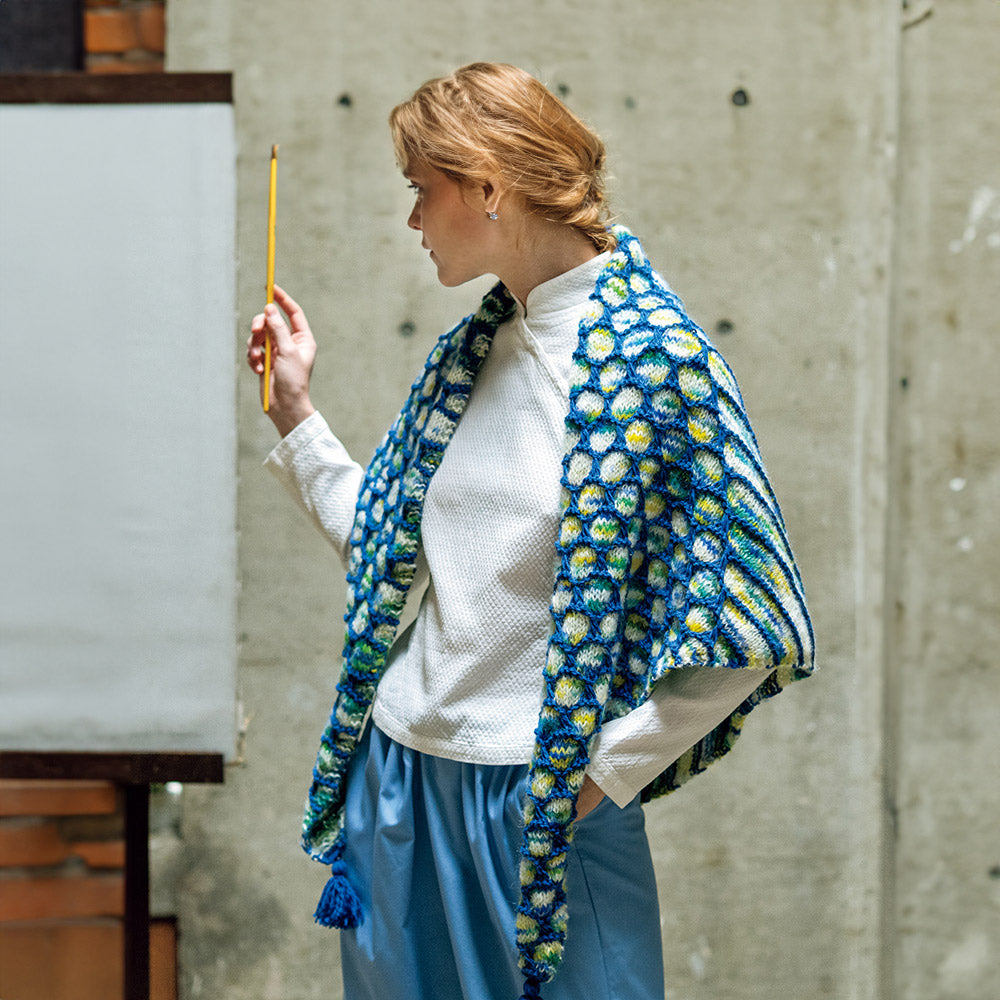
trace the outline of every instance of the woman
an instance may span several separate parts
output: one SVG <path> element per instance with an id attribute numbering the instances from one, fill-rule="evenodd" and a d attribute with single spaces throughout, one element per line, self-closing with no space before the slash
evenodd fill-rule
<path id="1" fill-rule="evenodd" d="M 310 402 L 308 381 L 317 347 L 302 309 L 280 288 L 274 305 L 253 320 L 247 361 L 263 381 L 264 338 L 274 343 L 270 415 L 283 439 L 267 461 L 342 555 L 348 574 L 347 636 L 336 704 L 320 745 L 302 831 L 305 849 L 332 869 L 316 920 L 340 928 L 347 998 L 537 997 L 544 983 L 546 998 L 663 997 L 657 896 L 639 803 L 673 789 L 730 748 L 751 708 L 812 668 L 812 634 L 798 575 L 734 377 L 626 229 L 606 226 L 602 142 L 537 80 L 510 65 L 474 64 L 426 84 L 389 117 L 397 159 L 416 196 L 409 220 L 446 287 L 489 273 L 500 279 L 475 313 L 441 338 L 367 471 L 352 461 Z"/>

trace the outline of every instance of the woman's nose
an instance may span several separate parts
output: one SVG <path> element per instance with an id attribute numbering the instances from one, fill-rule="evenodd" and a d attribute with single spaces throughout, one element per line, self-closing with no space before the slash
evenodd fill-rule
<path id="1" fill-rule="evenodd" d="M 411 212 L 407 221 L 408 227 L 419 232 L 421 230 L 419 206 L 415 205 Z"/>

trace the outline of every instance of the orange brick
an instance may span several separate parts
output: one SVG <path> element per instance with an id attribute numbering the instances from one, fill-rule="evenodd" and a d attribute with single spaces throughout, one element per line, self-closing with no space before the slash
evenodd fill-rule
<path id="1" fill-rule="evenodd" d="M 137 29 L 140 47 L 148 51 L 163 54 L 165 50 L 165 12 L 162 4 L 150 4 L 142 7 L 137 11 Z"/>
<path id="2" fill-rule="evenodd" d="M 110 59 L 106 60 L 87 56 L 86 63 L 86 72 L 93 74 L 139 74 L 163 72 L 164 68 L 164 63 L 162 59 L 140 60 L 131 58 L 127 59 Z"/>
<path id="3" fill-rule="evenodd" d="M 125 864 L 125 846 L 124 841 L 95 842 L 84 842 L 71 844 L 69 853 L 83 859 L 89 868 L 123 868 Z"/>
<path id="4" fill-rule="evenodd" d="M 0 785 L 0 816 L 35 816 L 113 814 L 117 808 L 117 796 L 115 787 L 111 782 L 85 781 L 1 780 Z"/>
<path id="5" fill-rule="evenodd" d="M 75 1000 L 105 1000 L 123 995 L 122 929 L 119 921 L 108 920 L 79 925 L 57 923 L 49 924 L 0 925 L 0 996 L 13 1000 L 32 998 L 71 998 Z"/>
<path id="6" fill-rule="evenodd" d="M 89 868 L 123 868 L 125 863 L 125 846 L 123 840 L 65 842 L 58 824 L 50 822 L 29 822 L 17 820 L 0 823 L 0 867 L 46 867 L 59 865 L 70 857 L 79 857 Z"/>
<path id="7" fill-rule="evenodd" d="M 172 920 L 153 920 L 150 926 L 150 1000 L 177 1000 L 178 993 L 177 976 L 177 951 L 176 928 Z"/>
<path id="8" fill-rule="evenodd" d="M 134 11 L 109 8 L 97 8 L 84 11 L 84 47 L 87 52 L 100 53 L 124 52 L 139 47 L 138 21 Z"/>
<path id="9" fill-rule="evenodd" d="M 59 865 L 69 853 L 66 845 L 60 837 L 58 828 L 55 823 L 28 823 L 13 821 L 0 826 L 0 867 L 33 867 Z"/>
<path id="10" fill-rule="evenodd" d="M 100 920 L 79 924 L 57 922 L 0 925 L 0 996 L 10 1000 L 34 1000 L 38 998 L 65 1000 L 105 1000 L 123 995 L 123 953 L 122 928 L 119 921 Z M 150 1000 L 177 1000 L 176 930 L 171 920 L 154 920 L 150 927 Z"/>
<path id="11" fill-rule="evenodd" d="M 82 877 L 12 878 L 0 880 L 0 921 L 23 921 L 65 918 L 80 918 L 122 916 L 124 909 L 124 875 L 91 875 Z"/>

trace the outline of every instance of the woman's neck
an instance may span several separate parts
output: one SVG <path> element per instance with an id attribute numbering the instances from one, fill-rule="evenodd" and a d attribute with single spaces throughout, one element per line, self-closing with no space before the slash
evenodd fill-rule
<path id="1" fill-rule="evenodd" d="M 496 273 L 505 286 L 523 306 L 533 288 L 595 258 L 599 252 L 591 240 L 582 232 L 568 225 L 548 222 L 533 216 L 526 216 L 523 229 Z"/>

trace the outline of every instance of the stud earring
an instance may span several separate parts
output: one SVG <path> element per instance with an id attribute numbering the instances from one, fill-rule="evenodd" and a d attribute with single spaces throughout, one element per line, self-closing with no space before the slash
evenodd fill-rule
<path id="1" fill-rule="evenodd" d="M 487 214 L 489 219 L 492 221 L 497 221 L 498 217 L 498 212 L 488 212 Z"/>

